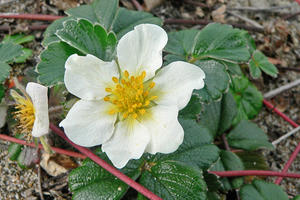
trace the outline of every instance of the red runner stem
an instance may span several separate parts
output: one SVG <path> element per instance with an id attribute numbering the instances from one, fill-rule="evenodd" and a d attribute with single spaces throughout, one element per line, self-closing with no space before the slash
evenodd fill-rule
<path id="1" fill-rule="evenodd" d="M 66 155 L 73 157 L 82 158 L 80 159 L 85 159 L 86 157 L 85 155 L 75 152 L 55 147 L 51 147 L 52 150 L 58 153 Z M 23 140 L 8 136 L 9 135 L 0 134 L 0 139 L 15 143 L 16 143 L 28 146 L 35 147 L 35 144 L 33 143 L 27 143 L 27 141 Z M 43 149 L 43 147 L 40 143 L 38 147 L 39 149 Z"/>
<path id="2" fill-rule="evenodd" d="M 38 14 L 27 14 L 11 13 L 0 13 L 0 18 L 4 18 L 21 19 L 34 20 L 49 21 L 53 21 L 62 18 L 63 16 L 50 15 Z"/>
<path id="3" fill-rule="evenodd" d="M 267 107 L 271 109 L 286 121 L 296 128 L 296 127 L 300 126 L 292 120 L 287 116 L 281 112 L 276 108 L 271 103 L 264 99 L 263 102 Z M 282 171 L 282 173 L 286 173 L 288 170 L 288 169 L 296 158 L 297 156 L 300 151 L 300 142 L 299 142 L 296 148 L 285 165 Z M 279 177 L 275 180 L 275 184 L 280 184 L 283 179 L 283 177 Z"/>

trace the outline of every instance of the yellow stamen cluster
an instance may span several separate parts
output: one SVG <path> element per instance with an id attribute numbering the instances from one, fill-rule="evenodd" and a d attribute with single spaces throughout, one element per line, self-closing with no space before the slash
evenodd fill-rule
<path id="1" fill-rule="evenodd" d="M 19 125 L 18 128 L 19 128 L 25 133 L 31 133 L 31 131 L 32 131 L 35 119 L 34 111 L 34 107 L 30 99 L 19 97 L 17 103 L 18 104 L 14 107 L 18 110 L 14 113 L 14 117 L 19 121 Z"/>
<path id="2" fill-rule="evenodd" d="M 151 107 L 151 102 L 157 98 L 157 96 L 153 96 L 149 95 L 149 91 L 156 85 L 152 82 L 145 84 L 144 79 L 146 76 L 146 72 L 144 71 L 138 76 L 130 76 L 128 71 L 124 71 L 122 78 L 120 80 L 116 77 L 112 77 L 112 81 L 114 82 L 115 86 L 113 87 L 105 88 L 105 91 L 112 94 L 106 96 L 103 101 L 111 102 L 115 106 L 109 111 L 109 115 L 110 114 L 120 113 L 123 118 L 131 117 L 131 118 L 135 119 L 143 115 L 147 112 L 147 108 Z"/>

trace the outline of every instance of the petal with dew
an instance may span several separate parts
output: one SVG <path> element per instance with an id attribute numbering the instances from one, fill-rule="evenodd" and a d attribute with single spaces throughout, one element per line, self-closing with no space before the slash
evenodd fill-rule
<path id="1" fill-rule="evenodd" d="M 145 80 L 151 78 L 155 75 L 155 71 L 162 66 L 162 51 L 167 42 L 168 38 L 166 32 L 160 27 L 156 25 L 150 24 L 142 24 L 137 26 L 131 31 L 126 34 L 121 38 L 117 47 L 117 55 L 119 64 L 122 71 L 126 70 L 132 75 L 136 76 L 142 73 L 142 71 L 146 71 L 146 76 Z"/>
<path id="2" fill-rule="evenodd" d="M 152 107 L 150 111 L 151 115 L 148 119 L 143 120 L 142 124 L 147 128 L 151 135 L 151 139 L 146 149 L 147 152 L 154 154 L 158 152 L 163 153 L 171 153 L 177 150 L 180 145 L 182 144 L 184 136 L 184 132 L 182 127 L 178 121 L 177 117 L 178 115 L 178 110 L 177 106 L 170 106 L 159 105 Z"/>
<path id="3" fill-rule="evenodd" d="M 105 62 L 94 56 L 93 55 L 79 56 L 76 54 L 72 54 L 67 60 L 65 66 L 66 69 L 64 79 L 65 85 L 69 92 L 82 99 L 89 100 L 100 100 L 108 94 L 105 90 L 105 88 L 110 86 L 113 82 L 112 81 L 112 77 L 119 77 L 118 69 L 117 65 L 115 61 L 109 62 Z"/>
<path id="4" fill-rule="evenodd" d="M 68 138 L 73 142 L 77 144 L 82 146 L 89 147 L 98 145 L 102 144 L 108 140 L 112 136 L 114 129 L 114 124 L 116 120 L 116 115 L 112 115 L 108 113 L 109 111 L 110 104 L 102 100 L 100 101 L 93 101 L 79 100 L 71 109 L 64 120 L 59 124 L 64 130 Z"/>
<path id="5" fill-rule="evenodd" d="M 32 132 L 32 136 L 36 137 L 40 137 L 49 133 L 49 124 L 48 103 L 48 98 L 47 91 L 48 93 L 48 88 L 39 84 L 33 82 L 29 82 L 26 87 L 26 92 L 30 97 L 32 101 L 34 109 L 34 112 L 35 118 Z"/>
<path id="6" fill-rule="evenodd" d="M 116 168 L 123 168 L 127 163 L 131 159 L 139 159 L 143 154 L 147 145 L 148 145 L 150 138 L 149 133 L 145 127 L 137 121 L 130 123 L 126 122 L 129 120 L 124 120 L 126 121 L 121 121 L 116 124 L 116 128 L 114 134 L 110 140 L 102 145 L 102 151 L 105 152 Z"/>
<path id="7" fill-rule="evenodd" d="M 152 82 L 155 82 L 155 86 L 152 90 L 152 95 L 155 95 L 159 97 L 154 101 L 158 104 L 165 105 L 176 105 L 179 110 L 183 109 L 188 103 L 191 97 L 192 93 L 194 89 L 200 89 L 204 87 L 204 82 L 205 74 L 200 68 L 195 65 L 185 62 L 179 61 L 171 63 L 165 67 L 160 70 L 154 78 Z"/>

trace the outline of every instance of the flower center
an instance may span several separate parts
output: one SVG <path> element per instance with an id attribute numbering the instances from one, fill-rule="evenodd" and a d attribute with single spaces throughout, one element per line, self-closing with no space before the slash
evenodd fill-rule
<path id="1" fill-rule="evenodd" d="M 130 76 L 126 69 L 123 74 L 122 78 L 118 79 L 117 77 L 112 77 L 115 86 L 106 88 L 104 89 L 111 94 L 106 96 L 103 101 L 111 102 L 114 106 L 109 112 L 109 114 L 121 113 L 124 119 L 130 117 L 134 119 L 138 118 L 146 113 L 148 108 L 152 106 L 151 102 L 158 97 L 149 95 L 149 91 L 155 86 L 155 82 L 148 82 L 144 83 L 144 79 L 147 73 L 144 71 L 138 76 Z"/>
<path id="2" fill-rule="evenodd" d="M 33 104 L 32 103 L 30 99 L 26 99 L 22 97 L 19 97 L 17 101 L 17 105 L 14 107 L 18 110 L 14 113 L 14 117 L 19 121 L 19 125 L 18 127 L 23 131 L 27 133 L 29 133 L 32 131 L 35 119 L 34 110 Z"/>

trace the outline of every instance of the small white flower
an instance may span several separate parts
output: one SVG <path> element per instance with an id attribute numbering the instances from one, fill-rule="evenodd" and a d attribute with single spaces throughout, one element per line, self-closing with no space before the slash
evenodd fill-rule
<path id="1" fill-rule="evenodd" d="M 175 151 L 183 141 L 184 132 L 178 121 L 178 111 L 186 106 L 190 99 L 194 89 L 201 89 L 204 85 L 204 72 L 197 66 L 182 61 L 174 62 L 159 70 L 162 65 L 162 50 L 167 42 L 167 34 L 161 27 L 149 24 L 143 24 L 137 26 L 121 38 L 117 47 L 117 61 L 105 62 L 92 55 L 80 56 L 74 54 L 69 57 L 65 65 L 66 70 L 64 79 L 67 90 L 81 99 L 72 107 L 67 116 L 60 124 L 64 129 L 68 137 L 75 143 L 79 145 L 89 147 L 102 144 L 102 149 L 108 156 L 114 165 L 119 168 L 124 167 L 129 160 L 140 158 L 145 151 L 154 154 L 158 152 L 165 153 L 170 153 Z"/>
<path id="2" fill-rule="evenodd" d="M 29 82 L 26 87 L 26 93 L 24 90 L 23 93 L 24 97 L 19 94 L 15 91 L 11 89 L 11 94 L 15 101 L 17 105 L 15 107 L 17 110 L 14 115 L 16 119 L 17 119 L 19 123 L 19 127 L 23 133 L 31 133 L 35 137 L 40 137 L 44 135 L 48 134 L 49 126 L 48 104 L 47 91 L 47 87 L 41 85 L 33 82 Z"/>

